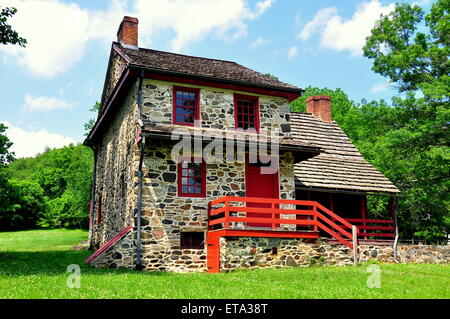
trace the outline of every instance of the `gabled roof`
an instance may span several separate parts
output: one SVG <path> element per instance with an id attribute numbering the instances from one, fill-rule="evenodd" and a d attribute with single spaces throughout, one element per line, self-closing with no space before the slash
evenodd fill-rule
<path id="1" fill-rule="evenodd" d="M 328 123 L 321 120 L 308 113 L 291 113 L 291 125 L 293 138 L 315 145 L 322 148 L 324 152 L 316 156 L 295 164 L 296 187 L 330 190 L 361 192 L 388 193 L 400 193 L 395 185 L 372 165 L 365 160 L 340 127 L 334 122 Z"/>
<path id="2" fill-rule="evenodd" d="M 129 60 L 129 64 L 142 68 L 161 71 L 165 72 L 195 76 L 207 79 L 211 79 L 239 84 L 253 85 L 261 87 L 280 90 L 284 90 L 301 93 L 303 90 L 290 84 L 282 82 L 276 79 L 250 69 L 235 62 L 201 57 L 191 56 L 156 50 L 141 48 L 135 49 L 125 48 L 115 41 L 114 43 L 126 56 Z"/>

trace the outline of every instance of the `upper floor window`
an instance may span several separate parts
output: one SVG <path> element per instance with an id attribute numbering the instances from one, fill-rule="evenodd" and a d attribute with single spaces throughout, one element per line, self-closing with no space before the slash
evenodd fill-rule
<path id="1" fill-rule="evenodd" d="M 178 165 L 178 195 L 185 197 L 206 197 L 206 163 L 203 161 L 199 163 L 194 162 L 193 159 L 183 159 Z"/>
<path id="2" fill-rule="evenodd" d="M 248 96 L 237 94 L 234 95 L 235 113 L 235 128 L 241 128 L 245 130 L 252 128 L 259 132 L 259 114 L 258 97 L 252 96 Z"/>
<path id="3" fill-rule="evenodd" d="M 183 125 L 194 126 L 194 120 L 200 120 L 199 93 L 199 89 L 179 87 L 173 87 L 173 123 Z"/>

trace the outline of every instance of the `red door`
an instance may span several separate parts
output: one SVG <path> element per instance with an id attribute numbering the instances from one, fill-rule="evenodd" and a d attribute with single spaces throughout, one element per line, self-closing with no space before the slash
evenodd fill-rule
<path id="1" fill-rule="evenodd" d="M 246 164 L 246 196 L 249 197 L 274 198 L 279 198 L 279 191 L 278 170 L 273 174 L 263 174 L 261 171 L 261 163 L 249 163 L 247 159 Z M 246 217 L 272 218 L 270 214 L 260 213 L 253 213 L 249 212 Z M 246 207 L 271 207 L 271 204 L 259 203 L 248 203 Z M 260 223 L 247 223 L 247 226 L 258 227 L 270 227 L 272 224 Z M 275 217 L 278 218 L 279 214 Z"/>

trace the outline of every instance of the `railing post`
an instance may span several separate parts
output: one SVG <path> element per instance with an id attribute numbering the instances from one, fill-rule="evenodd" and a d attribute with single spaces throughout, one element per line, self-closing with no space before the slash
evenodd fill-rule
<path id="1" fill-rule="evenodd" d="M 357 266 L 358 262 L 358 248 L 357 231 L 357 227 L 354 225 L 352 225 L 352 235 L 353 253 L 353 265 L 356 266 Z"/>
<path id="2" fill-rule="evenodd" d="M 274 223 L 275 215 L 274 211 L 275 207 L 275 203 L 271 203 L 272 214 L 270 215 L 272 215 L 271 226 L 272 230 L 275 230 L 275 221 Z"/>
<path id="3" fill-rule="evenodd" d="M 230 225 L 228 220 L 229 216 L 229 202 L 227 198 L 225 201 L 225 219 L 224 228 L 227 229 L 229 228 L 229 224 Z"/>
<path id="4" fill-rule="evenodd" d="M 208 230 L 211 230 L 210 222 L 211 218 L 211 202 L 208 202 L 207 211 L 208 228 Z"/>
<path id="5" fill-rule="evenodd" d="M 313 220 L 314 222 L 313 229 L 316 233 L 318 231 L 318 227 L 317 212 L 317 208 L 315 204 L 313 207 Z"/>

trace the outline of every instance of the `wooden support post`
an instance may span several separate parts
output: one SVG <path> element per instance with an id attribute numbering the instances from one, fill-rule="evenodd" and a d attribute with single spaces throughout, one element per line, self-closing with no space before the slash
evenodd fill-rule
<path id="1" fill-rule="evenodd" d="M 229 229 L 230 224 L 228 220 L 230 212 L 229 209 L 229 202 L 227 198 L 225 201 L 225 220 L 224 227 L 225 229 Z"/>
<path id="2" fill-rule="evenodd" d="M 362 195 L 361 198 L 361 211 L 363 222 L 363 226 L 366 226 L 367 213 L 367 208 L 366 195 Z M 366 233 L 366 230 L 364 229 L 361 231 L 364 233 Z M 364 240 L 367 240 L 367 236 L 364 236 Z"/>
<path id="3" fill-rule="evenodd" d="M 353 253 L 353 265 L 356 266 L 357 266 L 358 262 L 358 248 L 357 231 L 357 227 L 354 225 L 352 225 L 352 235 Z"/>
<path id="4" fill-rule="evenodd" d="M 271 229 L 274 230 L 275 230 L 275 221 L 274 223 L 275 215 L 274 211 L 275 207 L 275 203 L 272 203 L 271 206 L 272 212 L 271 217 L 272 215 Z"/>
<path id="5" fill-rule="evenodd" d="M 332 193 L 329 193 L 329 207 L 328 207 L 334 214 L 334 202 Z M 335 218 L 332 216 L 331 215 L 331 220 L 334 222 L 336 222 Z M 333 226 L 332 229 L 334 232 L 338 232 Z"/>
<path id="6" fill-rule="evenodd" d="M 207 214 L 208 218 L 207 216 L 208 221 L 207 219 L 208 225 L 208 230 L 211 230 L 211 226 L 209 224 L 211 220 L 211 202 L 208 202 L 207 210 Z"/>
<path id="7" fill-rule="evenodd" d="M 314 213 L 313 218 L 314 224 L 313 229 L 316 233 L 318 230 L 318 225 L 317 214 L 317 210 L 316 206 L 313 206 L 313 213 Z"/>

